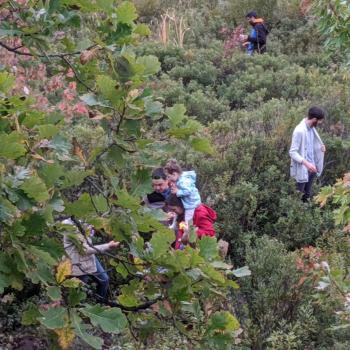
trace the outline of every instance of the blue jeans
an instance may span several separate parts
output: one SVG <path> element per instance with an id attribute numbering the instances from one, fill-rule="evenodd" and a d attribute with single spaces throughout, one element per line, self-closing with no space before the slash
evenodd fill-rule
<path id="1" fill-rule="evenodd" d="M 97 284 L 97 293 L 100 297 L 104 299 L 107 297 L 109 285 L 109 278 L 101 263 L 97 257 L 95 257 L 97 271 L 93 274 L 89 275 L 85 275 L 78 277 L 85 283 L 87 284 L 91 276 L 93 279 Z"/>

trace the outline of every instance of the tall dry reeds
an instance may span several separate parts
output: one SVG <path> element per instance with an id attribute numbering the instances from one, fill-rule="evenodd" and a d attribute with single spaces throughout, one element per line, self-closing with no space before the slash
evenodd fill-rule
<path id="1" fill-rule="evenodd" d="M 175 45 L 181 48 L 183 48 L 185 36 L 186 32 L 191 29 L 187 25 L 185 17 L 181 15 L 179 17 L 174 10 L 168 10 L 161 16 L 161 20 L 159 24 L 159 38 L 160 42 L 164 45 L 168 45 L 171 39 L 171 36 L 173 36 L 172 40 Z"/>

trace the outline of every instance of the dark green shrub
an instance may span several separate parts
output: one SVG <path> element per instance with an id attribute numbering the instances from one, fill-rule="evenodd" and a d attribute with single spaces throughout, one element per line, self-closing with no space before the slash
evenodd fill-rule
<path id="1" fill-rule="evenodd" d="M 252 239 L 246 250 L 246 261 L 253 275 L 242 280 L 242 289 L 249 311 L 249 318 L 245 325 L 248 335 L 247 342 L 252 349 L 319 349 L 323 347 L 330 349 L 334 341 L 330 331 L 325 329 L 331 326 L 335 319 L 333 315 L 327 309 L 330 305 L 326 300 L 322 307 L 312 302 L 313 286 L 310 279 L 300 283 L 302 274 L 296 267 L 296 254 L 287 252 L 283 244 L 274 239 L 264 236 L 260 238 Z"/>

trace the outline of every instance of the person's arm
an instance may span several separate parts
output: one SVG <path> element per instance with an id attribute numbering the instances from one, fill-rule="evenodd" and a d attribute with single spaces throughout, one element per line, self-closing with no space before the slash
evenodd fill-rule
<path id="1" fill-rule="evenodd" d="M 178 198 L 179 197 L 189 196 L 191 193 L 192 192 L 190 188 L 179 188 L 178 186 L 176 194 Z"/>
<path id="2" fill-rule="evenodd" d="M 302 133 L 298 131 L 294 131 L 293 133 L 291 145 L 289 152 L 290 157 L 295 161 L 300 164 L 302 163 L 304 159 L 299 152 L 300 147 L 302 140 Z"/>
<path id="3" fill-rule="evenodd" d="M 178 181 L 178 183 L 176 185 L 177 190 L 176 193 L 177 197 L 180 197 L 189 196 L 193 191 L 194 184 L 189 180 L 186 180 L 182 181 Z"/>
<path id="4" fill-rule="evenodd" d="M 254 44 L 257 43 L 257 31 L 255 26 L 251 31 L 249 35 L 247 36 L 246 41 Z"/>
<path id="5" fill-rule="evenodd" d="M 250 35 L 248 36 L 246 41 L 250 43 L 257 43 L 257 38 L 253 36 Z"/>
<path id="6" fill-rule="evenodd" d="M 107 252 L 106 251 L 119 246 L 120 243 L 119 242 L 111 241 L 110 242 L 102 244 L 96 245 L 90 245 L 86 242 L 84 242 L 84 249 L 85 255 L 89 255 L 101 253 Z"/>

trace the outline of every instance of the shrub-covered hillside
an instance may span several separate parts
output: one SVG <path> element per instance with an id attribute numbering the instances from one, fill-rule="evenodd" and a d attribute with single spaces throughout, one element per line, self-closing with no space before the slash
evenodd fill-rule
<path id="1" fill-rule="evenodd" d="M 331 53 L 324 48 L 318 18 L 306 2 L 268 1 L 232 1 L 216 3 L 186 2 L 173 13 L 184 18 L 189 29 L 185 34 L 185 45 L 171 45 L 177 34 L 169 31 L 169 46 L 159 43 L 145 44 L 140 51 L 157 55 L 161 63 L 162 71 L 152 85 L 166 104 L 181 102 L 187 107 L 188 113 L 207 126 L 207 132 L 217 150 L 214 157 L 198 157 L 186 149 L 178 150 L 178 156 L 187 165 L 199 170 L 201 189 L 208 203 L 214 205 L 219 214 L 218 226 L 221 236 L 230 242 L 230 257 L 235 264 L 248 264 L 252 271 L 252 277 L 244 281 L 236 306 L 241 314 L 246 338 L 242 342 L 247 348 L 300 349 L 347 348 L 346 331 L 331 331 L 338 321 L 334 315 L 335 300 L 325 299 L 318 301 L 314 281 L 304 282 L 303 271 L 297 263 L 298 259 L 322 260 L 323 255 L 338 249 L 333 245 L 339 238 L 341 248 L 337 259 L 343 259 L 347 240 L 334 224 L 332 208 L 320 208 L 317 203 L 303 204 L 296 193 L 294 181 L 289 178 L 290 159 L 288 153 L 293 129 L 306 114 L 311 105 L 321 105 L 328 113 L 320 131 L 327 147 L 324 173 L 315 186 L 315 193 L 323 186 L 332 184 L 349 170 L 350 160 L 350 120 L 349 69 L 341 65 L 347 58 L 337 52 Z M 233 39 L 222 33 L 224 28 L 233 29 L 236 25 L 244 24 L 244 15 L 252 8 L 257 8 L 267 21 L 271 32 L 268 38 L 268 54 L 249 57 L 239 48 L 228 53 L 226 42 Z M 145 16 L 144 20 L 154 25 L 156 31 L 159 27 L 159 20 Z M 140 11 L 146 2 L 139 1 Z M 170 3 L 165 8 L 172 8 Z"/>
<path id="2" fill-rule="evenodd" d="M 0 349 L 131 349 L 344 350 L 350 348 L 349 322 L 350 202 L 350 137 L 349 2 L 345 1 L 303 0 L 157 0 L 114 1 L 59 0 L 51 1 L 12 0 L 0 2 L 0 252 Z M 151 170 L 164 164 L 171 158 L 176 158 L 184 169 L 195 169 L 202 201 L 217 211 L 216 238 L 207 237 L 197 241 L 194 233 L 184 251 L 172 249 L 175 233 L 159 222 L 166 220 L 163 212 L 146 209 L 141 199 L 151 191 Z M 314 104 L 326 110 L 325 121 L 317 128 L 326 146 L 324 171 L 312 186 L 315 196 L 310 202 L 303 203 L 290 176 L 289 150 L 294 129 Z M 96 251 L 109 276 L 108 299 L 100 298 L 94 292 L 95 284 L 86 284 L 74 276 L 75 266 L 67 258 L 67 238 L 86 259 L 81 249 L 107 243 L 109 249 Z M 268 27 L 267 54 L 247 56 L 239 37 L 250 30 L 245 14 L 255 9 Z M 219 255 L 218 238 L 229 242 L 228 254 L 224 259 Z"/>

